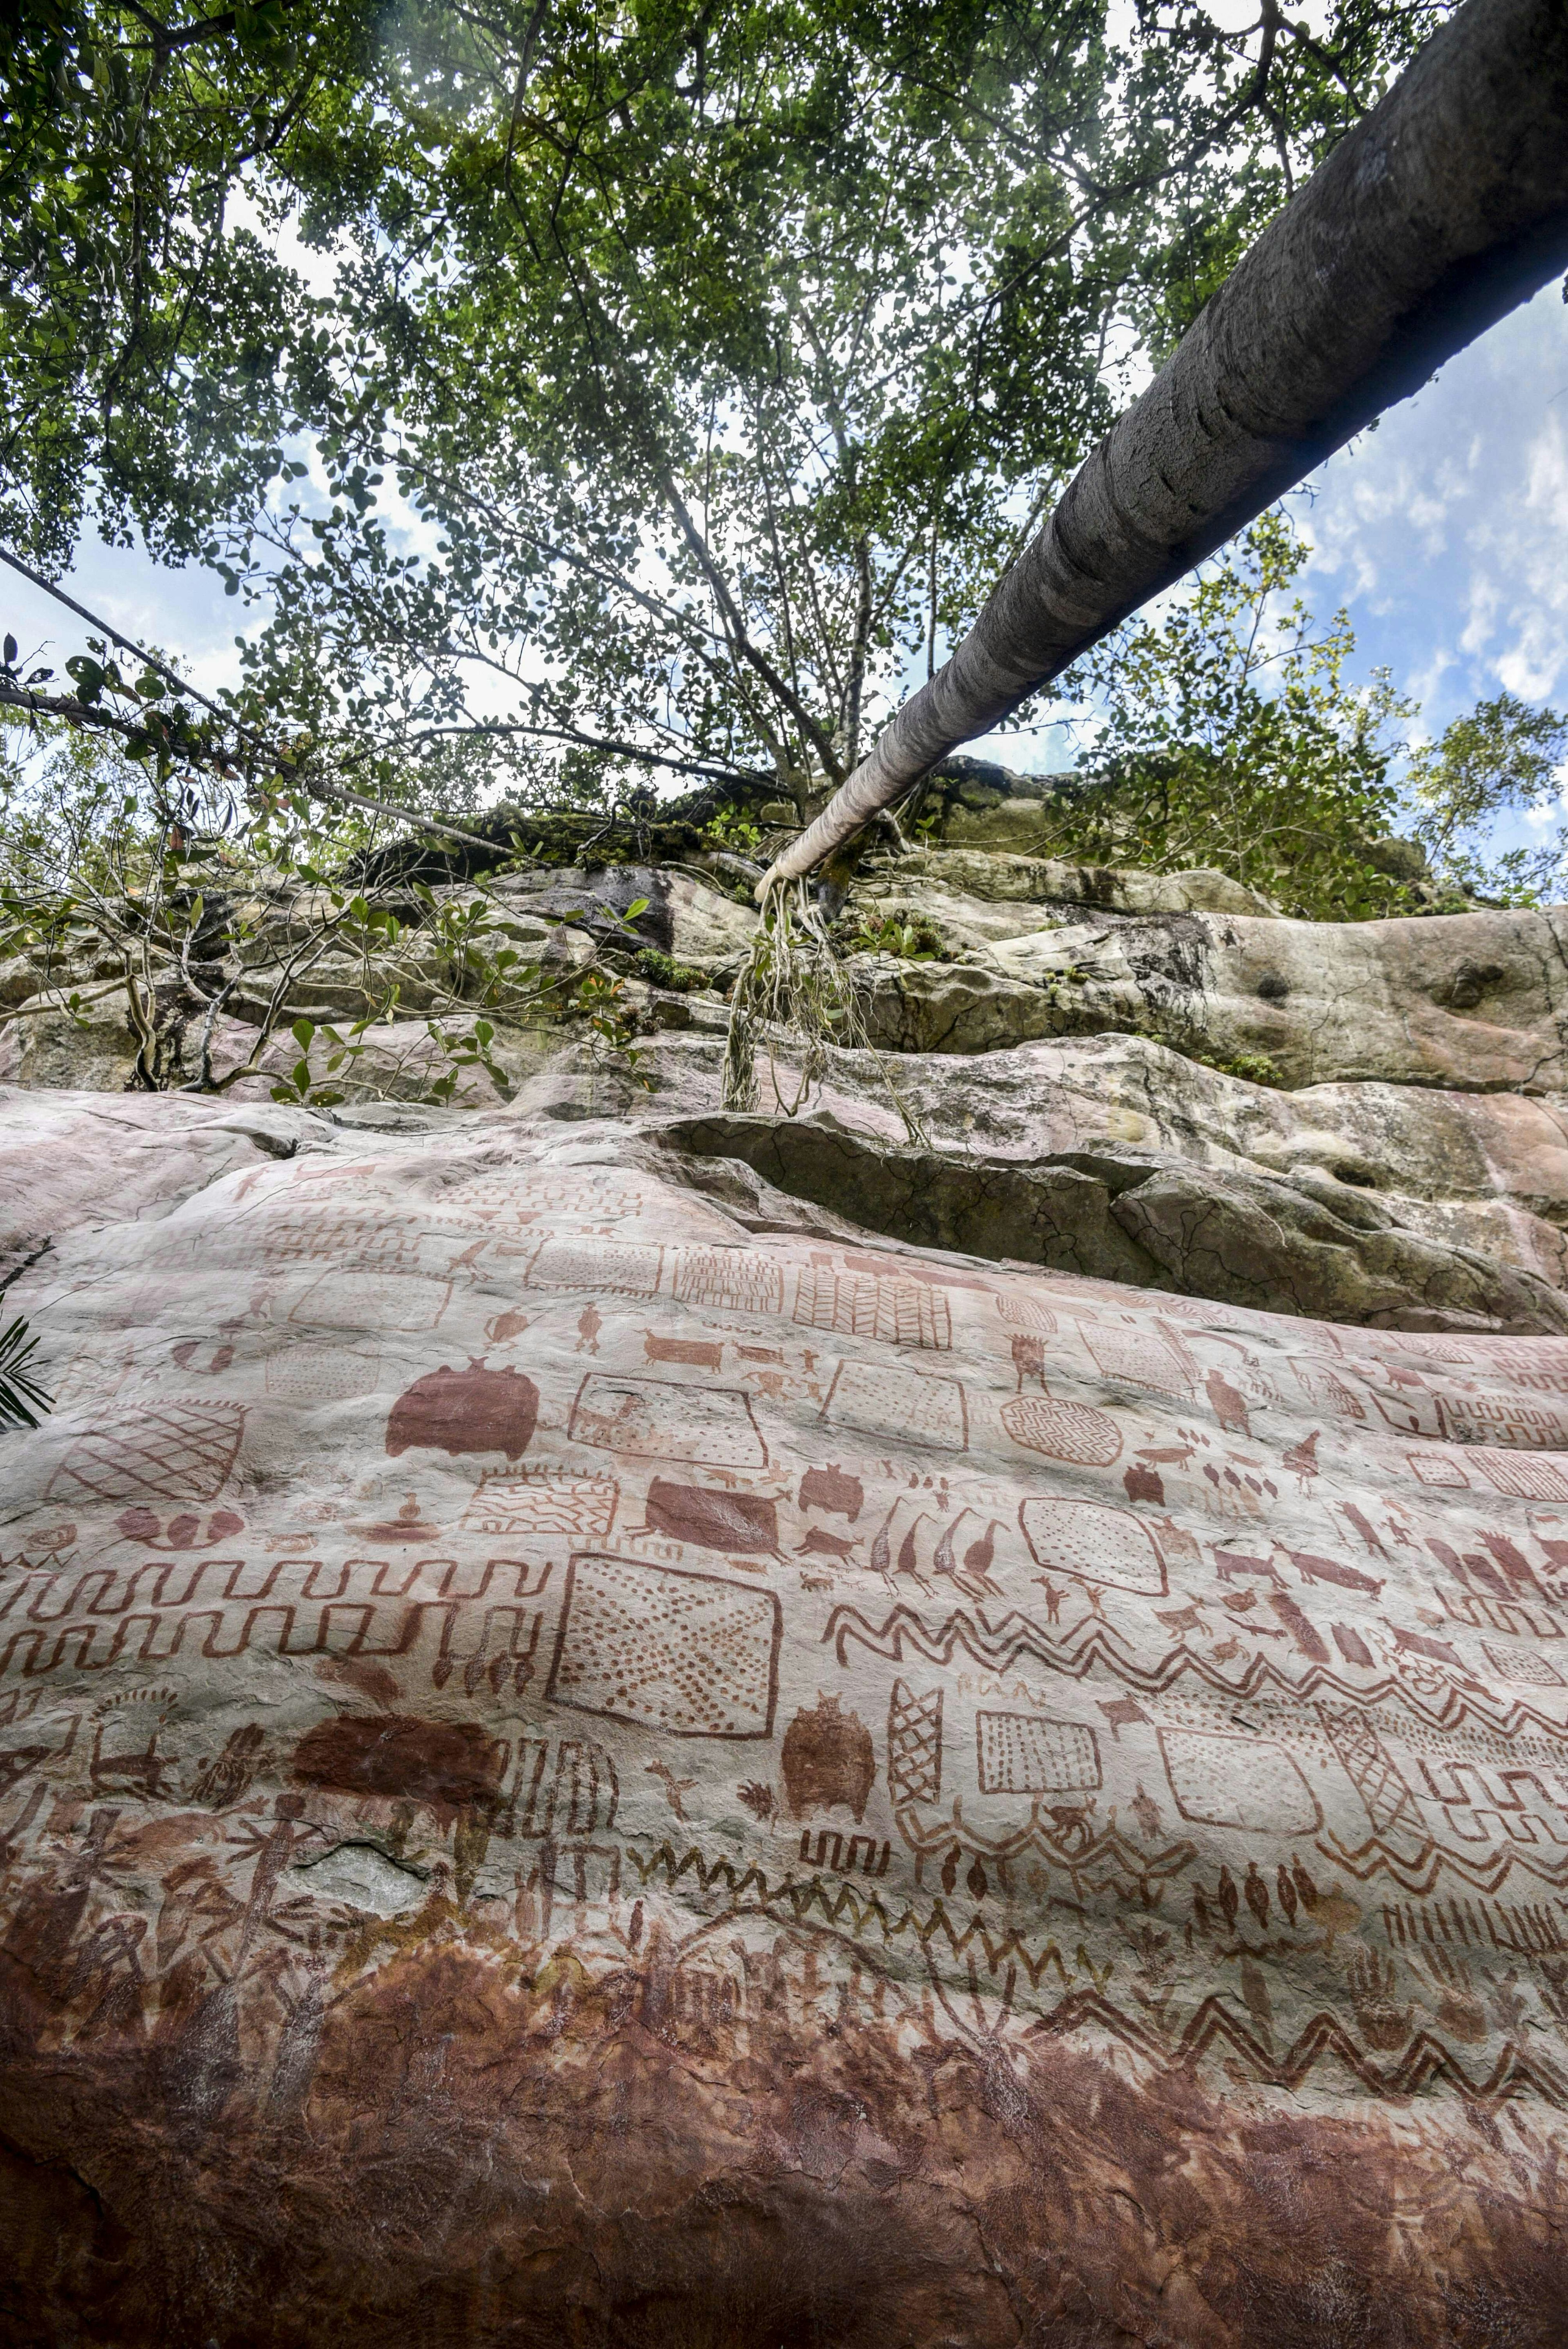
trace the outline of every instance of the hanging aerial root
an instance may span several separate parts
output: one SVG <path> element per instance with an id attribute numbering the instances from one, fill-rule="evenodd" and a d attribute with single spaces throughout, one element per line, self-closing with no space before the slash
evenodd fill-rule
<path id="1" fill-rule="evenodd" d="M 854 978 L 843 966 L 804 880 L 777 883 L 763 895 L 758 930 L 732 992 L 723 1076 L 722 1106 L 744 1113 L 758 1108 L 758 1057 L 765 1050 L 774 1101 L 787 1116 L 798 1115 L 827 1071 L 829 1046 L 871 1053 L 911 1141 L 926 1146 L 929 1139 L 902 1097 L 883 1058 L 871 1044 Z M 781 1069 L 777 1051 L 786 1040 L 799 1047 L 798 1069 L 791 1075 Z"/>

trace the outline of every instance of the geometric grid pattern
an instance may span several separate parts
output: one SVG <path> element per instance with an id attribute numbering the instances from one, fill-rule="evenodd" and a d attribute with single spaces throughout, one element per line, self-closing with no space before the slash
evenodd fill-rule
<path id="1" fill-rule="evenodd" d="M 338 1269 L 393 1273 L 416 1269 L 426 1227 L 414 1219 L 338 1214 L 311 1216 L 288 1216 L 243 1226 L 242 1235 L 263 1268 L 274 1269 L 292 1264 L 325 1263 Z"/>
<path id="2" fill-rule="evenodd" d="M 1109 1413 L 1088 1405 L 1035 1396 L 1019 1396 L 1002 1405 L 1001 1418 L 1011 1438 L 1021 1446 L 1047 1456 L 1077 1464 L 1107 1466 L 1118 1457 L 1122 1448 L 1122 1434 Z"/>
<path id="3" fill-rule="evenodd" d="M 806 1326 L 894 1344 L 947 1350 L 952 1343 L 951 1314 L 946 1296 L 926 1283 L 841 1274 L 813 1266 L 798 1273 L 792 1319 Z"/>
<path id="4" fill-rule="evenodd" d="M 1482 1641 L 1483 1650 L 1494 1670 L 1506 1679 L 1541 1686 L 1563 1685 L 1563 1675 L 1546 1657 L 1524 1649 L 1505 1651 L 1490 1641 Z"/>
<path id="5" fill-rule="evenodd" d="M 629 1559 L 591 1555 L 573 1557 L 546 1696 L 561 1704 L 676 1735 L 738 1740 L 764 1738 L 771 1733 L 777 1694 L 777 1663 L 782 1627 L 779 1599 L 767 1588 Z"/>
<path id="6" fill-rule="evenodd" d="M 1239 1828 L 1284 1837 L 1316 1834 L 1323 1823 L 1320 1805 L 1296 1763 L 1282 1745 L 1270 1739 L 1160 1727 L 1156 1733 L 1178 1811 L 1188 1822 Z"/>
<path id="7" fill-rule="evenodd" d="M 968 1428 L 965 1392 L 958 1380 L 900 1370 L 883 1362 L 844 1361 L 840 1365 L 820 1417 L 824 1424 L 852 1428 L 860 1433 L 913 1447 L 924 1446 L 953 1451 L 967 1450 Z"/>
<path id="8" fill-rule="evenodd" d="M 609 1294 L 652 1297 L 660 1288 L 664 1250 L 659 1245 L 587 1238 L 551 1237 L 542 1243 L 526 1274 L 526 1285 Z"/>
<path id="9" fill-rule="evenodd" d="M 178 1399 L 142 1406 L 134 1420 L 78 1435 L 57 1467 L 48 1487 L 51 1497 L 69 1497 L 73 1493 L 105 1501 L 138 1500 L 208 1501 L 216 1497 L 228 1479 L 239 1450 L 243 1426 L 243 1407 L 234 1402 Z"/>
<path id="10" fill-rule="evenodd" d="M 976 1717 L 979 1785 L 983 1793 L 1025 1793 L 1090 1790 L 1102 1785 L 1102 1775 L 1094 1732 L 1086 1726 L 1040 1716 L 980 1712 Z"/>
<path id="11" fill-rule="evenodd" d="M 677 1300 L 701 1307 L 775 1315 L 781 1309 L 783 1285 L 782 1268 L 751 1248 L 727 1247 L 724 1248 L 683 1248 L 676 1253 L 673 1289 Z"/>
<path id="12" fill-rule="evenodd" d="M 944 1691 L 940 1688 L 927 1694 L 918 1694 L 903 1680 L 895 1680 L 891 1697 L 887 1733 L 889 1796 L 896 1807 L 913 1803 L 935 1803 L 941 1793 Z"/>
<path id="13" fill-rule="evenodd" d="M 571 1475 L 556 1470 L 537 1469 L 516 1472 L 483 1471 L 480 1485 L 460 1519 L 463 1531 L 506 1538 L 564 1534 L 601 1540 L 609 1536 L 619 1496 L 618 1485 L 611 1479 Z"/>
<path id="14" fill-rule="evenodd" d="M 1189 1398 L 1196 1379 L 1195 1367 L 1172 1346 L 1157 1337 L 1135 1329 L 1121 1330 L 1109 1325 L 1099 1325 L 1083 1330 L 1084 1341 L 1103 1375 L 1149 1392 L 1167 1393 L 1182 1402 Z"/>
<path id="15" fill-rule="evenodd" d="M 1120 1589 L 1163 1597 L 1168 1589 L 1165 1566 L 1151 1533 L 1130 1510 L 1055 1495 L 1031 1497 L 1020 1505 L 1020 1524 L 1037 1564 L 1048 1572 L 1060 1572 Z"/>
<path id="16" fill-rule="evenodd" d="M 567 1433 L 571 1441 L 626 1454 L 717 1467 L 752 1468 L 767 1466 L 768 1451 L 756 1423 L 750 1396 L 744 1391 L 607 1373 L 587 1374 L 573 1407 Z"/>
<path id="17" fill-rule="evenodd" d="M 1008 1292 L 997 1293 L 995 1301 L 999 1317 L 1006 1323 L 1016 1328 L 1042 1334 L 1054 1334 L 1059 1327 L 1057 1317 L 1047 1305 Z"/>
<path id="18" fill-rule="evenodd" d="M 1425 1827 L 1418 1799 L 1366 1714 L 1349 1711 L 1336 1714 L 1321 1702 L 1315 1708 L 1330 1744 L 1361 1797 L 1375 1829 L 1385 1839 L 1401 1825 L 1419 1841 Z"/>
<path id="19" fill-rule="evenodd" d="M 1556 1501 L 1568 1500 L 1568 1484 L 1555 1462 L 1538 1454 L 1515 1452 L 1489 1446 L 1470 1448 L 1466 1455 L 1469 1464 L 1480 1469 L 1495 1490 L 1509 1496 Z"/>

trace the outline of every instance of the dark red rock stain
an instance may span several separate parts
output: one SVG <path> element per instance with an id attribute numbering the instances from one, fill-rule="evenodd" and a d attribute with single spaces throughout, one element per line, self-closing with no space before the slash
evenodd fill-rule
<path id="1" fill-rule="evenodd" d="M 97 2349 L 196 2349 L 210 2340 L 255 2349 L 1556 2349 L 1568 2325 L 1568 2271 L 1553 2160 L 1536 2113 L 1489 2120 L 1486 2173 L 1476 2177 L 1477 2128 L 1451 2112 L 1248 2119 L 1180 2071 L 1132 2081 L 1097 2055 L 1037 2031 L 998 2044 L 955 2021 L 908 2052 L 869 2013 L 829 2029 L 755 1982 L 745 2025 L 685 2024 L 666 1951 L 583 1992 L 554 1976 L 536 1992 L 496 1954 L 429 1944 L 316 2006 L 302 2058 L 259 1985 L 247 1991 L 252 2029 L 191 2050 L 184 2083 L 124 2032 L 54 2044 L 49 2003 L 14 1963 L 0 1982 L 7 2054 L 0 2091 L 0 2341 Z M 181 2033 L 205 2043 L 209 1991 L 184 2015 Z"/>
<path id="2" fill-rule="evenodd" d="M 371 1718 L 350 1716 L 319 1722 L 299 1743 L 293 1758 L 293 1773 L 295 1782 L 359 1795 L 376 1795 L 422 1803 L 449 1814 L 470 1807 L 490 1807 L 497 1802 L 507 1749 L 477 1724 L 436 1722 L 397 1715 Z"/>
<path id="3" fill-rule="evenodd" d="M 857 1823 L 862 1818 L 876 1771 L 874 1746 L 869 1731 L 857 1714 L 842 1712 L 838 1696 L 822 1696 L 815 1708 L 799 1710 L 785 1734 L 779 1757 L 789 1808 L 794 1816 L 842 1805 L 850 1809 Z"/>

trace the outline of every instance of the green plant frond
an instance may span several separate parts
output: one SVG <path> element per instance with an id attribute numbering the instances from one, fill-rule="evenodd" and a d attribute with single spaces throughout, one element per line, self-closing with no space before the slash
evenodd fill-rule
<path id="1" fill-rule="evenodd" d="M 0 1428 L 22 1426 L 35 1429 L 40 1423 L 40 1414 L 46 1414 L 53 1408 L 53 1398 L 29 1372 L 28 1367 L 39 1343 L 22 1317 L 15 1317 L 0 1333 Z"/>

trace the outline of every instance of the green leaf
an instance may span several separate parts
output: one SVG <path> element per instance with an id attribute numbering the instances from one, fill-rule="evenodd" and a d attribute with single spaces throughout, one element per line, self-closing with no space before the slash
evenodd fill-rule
<path id="1" fill-rule="evenodd" d="M 16 1317 L 0 1331 L 0 1428 L 20 1426 L 36 1429 L 52 1406 L 53 1398 L 30 1372 L 30 1363 L 39 1342 L 24 1318 Z"/>

